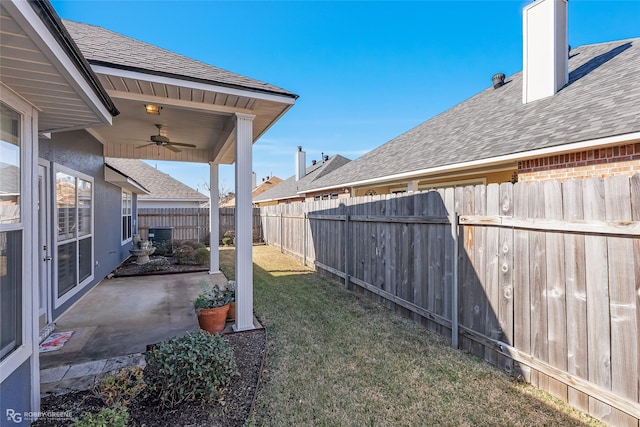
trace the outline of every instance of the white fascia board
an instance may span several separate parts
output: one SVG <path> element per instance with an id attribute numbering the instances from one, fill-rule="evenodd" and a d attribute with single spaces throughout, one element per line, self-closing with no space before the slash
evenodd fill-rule
<path id="1" fill-rule="evenodd" d="M 31 39 L 77 93 L 87 103 L 89 108 L 96 114 L 101 121 L 101 125 L 112 125 L 112 115 L 97 96 L 82 74 L 61 47 L 58 42 L 27 1 L 11 0 L 3 3 L 3 5 Z"/>
<path id="2" fill-rule="evenodd" d="M 186 80 L 134 71 L 126 70 L 99 65 L 92 65 L 93 71 L 98 74 L 109 75 L 117 77 L 146 81 L 154 83 L 172 85 L 191 89 L 216 92 L 225 94 L 245 97 L 275 102 L 287 104 L 294 104 L 296 98 L 275 94 L 262 92 L 258 89 L 252 90 L 243 90 L 229 87 Z"/>
<path id="3" fill-rule="evenodd" d="M 631 133 L 584 141 L 546 148 L 483 159 L 447 165 L 390 175 L 364 180 L 345 183 L 334 186 L 307 189 L 305 192 L 323 191 L 340 187 L 352 187 L 379 184 L 394 180 L 418 178 L 424 175 L 439 173 L 452 172 L 469 168 L 490 166 L 508 162 L 512 162 L 526 160 L 534 158 L 590 149 L 620 144 L 629 141 L 640 139 L 640 131 Z"/>
<path id="4" fill-rule="evenodd" d="M 276 201 L 293 199 L 301 197 L 302 196 L 295 195 L 293 196 L 291 196 L 276 198 L 269 199 L 253 200 L 253 203 L 262 203 Z M 305 194 L 300 192 L 296 194 Z"/>

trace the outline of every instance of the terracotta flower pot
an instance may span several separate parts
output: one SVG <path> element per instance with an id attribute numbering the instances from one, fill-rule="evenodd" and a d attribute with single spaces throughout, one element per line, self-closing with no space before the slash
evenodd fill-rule
<path id="1" fill-rule="evenodd" d="M 207 309 L 201 309 L 198 315 L 198 321 L 200 328 L 213 334 L 223 332 L 226 322 L 227 314 L 229 310 L 229 304 L 222 307 Z"/>
<path id="2" fill-rule="evenodd" d="M 235 307 L 236 303 L 237 302 L 233 301 L 229 304 L 229 310 L 227 314 L 227 321 L 235 321 L 236 309 Z"/>

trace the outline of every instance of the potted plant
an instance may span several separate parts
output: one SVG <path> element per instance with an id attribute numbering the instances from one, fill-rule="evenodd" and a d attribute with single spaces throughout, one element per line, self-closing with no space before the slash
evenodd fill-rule
<path id="1" fill-rule="evenodd" d="M 201 291 L 194 301 L 194 308 L 197 315 L 200 328 L 213 334 L 218 333 L 223 331 L 225 326 L 227 314 L 229 310 L 230 297 L 228 293 L 216 285 L 210 286 L 203 279 L 200 283 Z"/>
<path id="2" fill-rule="evenodd" d="M 227 321 L 234 321 L 236 312 L 235 305 L 236 285 L 236 281 L 229 281 L 224 291 L 227 295 L 230 301 L 229 306 L 229 310 L 227 316 Z"/>

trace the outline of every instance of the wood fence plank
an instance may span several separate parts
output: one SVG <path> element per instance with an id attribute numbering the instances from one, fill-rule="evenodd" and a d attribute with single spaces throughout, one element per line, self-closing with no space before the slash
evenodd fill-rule
<path id="1" fill-rule="evenodd" d="M 446 270 L 447 248 L 446 241 L 450 236 L 450 223 L 445 224 L 438 224 L 434 226 L 434 237 L 436 241 L 436 253 L 433 257 L 434 261 L 435 270 L 434 274 L 436 295 L 435 296 L 435 313 L 441 316 L 445 316 L 445 311 L 448 303 L 450 306 L 450 293 L 449 289 L 446 285 Z M 434 215 L 446 217 L 447 213 L 443 200 L 442 193 L 438 191 L 431 191 L 434 205 Z M 438 326 L 439 333 L 446 336 L 450 332 L 441 326 Z"/>
<path id="2" fill-rule="evenodd" d="M 500 340 L 509 343 L 512 347 L 514 344 L 514 311 L 513 288 L 513 272 L 514 268 L 513 255 L 513 229 L 500 228 L 499 233 L 499 258 L 498 263 L 500 272 L 499 275 L 499 296 L 498 321 L 501 333 Z M 500 214 L 509 217 L 513 216 L 513 184 L 509 183 L 502 183 L 499 188 L 500 192 Z M 513 361 L 509 358 L 503 357 L 500 363 L 500 367 L 508 373 L 512 373 L 513 367 Z"/>
<path id="3" fill-rule="evenodd" d="M 445 275 L 444 279 L 445 301 L 443 315 L 446 319 L 451 319 L 452 313 L 452 300 L 451 302 L 452 293 L 451 289 L 453 285 L 453 256 L 453 238 L 451 237 L 450 226 L 448 223 L 447 229 L 443 230 L 444 234 L 445 248 L 444 256 L 445 264 L 444 269 Z M 439 190 L 444 202 L 445 213 L 452 218 L 455 213 L 455 195 L 453 187 Z"/>
<path id="4" fill-rule="evenodd" d="M 592 236 L 586 235 L 585 240 L 585 264 L 587 299 L 588 363 L 589 380 L 606 389 L 611 389 L 610 354 L 611 350 L 608 275 L 608 258 L 606 237 Z M 585 219 L 604 220 L 606 216 L 604 181 L 599 178 L 594 178 L 583 181 L 583 193 L 584 215 Z M 611 407 L 590 396 L 589 403 L 589 413 L 595 417 L 606 422 L 611 418 Z"/>
<path id="5" fill-rule="evenodd" d="M 472 226 L 465 226 L 462 228 L 463 236 L 460 247 L 461 251 L 460 286 L 460 293 L 459 291 L 461 309 L 460 324 L 472 329 L 477 325 L 478 321 L 477 319 L 474 325 L 474 320 L 480 317 L 480 308 L 474 299 L 478 279 L 475 273 L 475 248 L 476 228 Z M 462 209 L 464 214 L 475 214 L 475 190 L 473 186 L 467 186 L 463 188 L 462 198 Z M 462 348 L 472 352 L 479 357 L 483 357 L 484 353 L 482 348 L 474 342 L 465 338 L 460 340 Z"/>
<path id="6" fill-rule="evenodd" d="M 472 290 L 472 297 L 474 301 L 472 329 L 484 335 L 488 335 L 486 328 L 486 314 L 489 308 L 488 299 L 484 288 L 486 281 L 486 265 L 487 261 L 486 246 L 486 241 L 487 227 L 474 227 L 474 249 L 473 270 L 475 275 Z M 487 187 L 483 185 L 476 185 L 474 188 L 474 215 L 486 215 L 487 203 Z M 489 351 L 482 346 L 476 350 L 478 356 L 488 360 Z"/>
<path id="7" fill-rule="evenodd" d="M 500 326 L 498 320 L 498 314 L 500 302 L 500 286 L 499 281 L 500 277 L 499 268 L 499 239 L 500 231 L 498 227 L 486 227 L 485 234 L 486 238 L 484 248 L 484 264 L 485 268 L 484 289 L 484 294 L 486 301 L 484 334 L 496 340 L 501 338 Z M 500 215 L 500 186 L 497 184 L 491 184 L 486 187 L 486 206 L 485 211 L 486 215 Z M 498 365 L 499 356 L 494 350 L 485 350 L 485 360 L 494 365 Z"/>
<path id="8" fill-rule="evenodd" d="M 514 307 L 514 346 L 526 354 L 531 354 L 531 321 L 529 256 L 529 232 L 525 230 L 514 230 L 514 246 L 513 250 L 514 264 L 514 287 L 513 291 Z M 525 183 L 516 183 L 513 190 L 514 202 L 514 217 L 529 218 L 529 185 Z M 516 374 L 521 375 L 529 382 L 534 383 L 532 378 L 533 374 L 528 366 L 520 365 Z"/>
<path id="9" fill-rule="evenodd" d="M 571 326 L 571 331 L 567 333 L 567 372 L 588 380 L 588 369 L 587 346 L 584 344 L 588 342 L 587 331 L 587 310 L 585 264 L 585 240 L 583 235 L 573 234 L 564 234 L 565 254 L 565 277 L 567 324 Z M 583 220 L 582 181 L 573 180 L 563 182 L 563 215 L 566 220 Z M 570 404 L 586 412 L 590 409 L 588 395 L 570 387 L 568 391 L 568 400 Z"/>
<path id="10" fill-rule="evenodd" d="M 637 329 L 640 334 L 640 239 L 633 239 L 634 250 L 633 254 L 635 262 L 635 270 L 634 274 L 636 287 L 635 295 L 636 313 L 635 313 Z M 630 179 L 631 201 L 632 219 L 635 221 L 640 221 L 640 174 L 636 174 Z M 638 402 L 640 402 L 640 339 L 637 339 L 636 356 L 636 360 L 639 365 L 637 374 L 638 394 Z M 640 427 L 640 419 L 639 421 L 639 427 Z"/>
<path id="11" fill-rule="evenodd" d="M 548 344 L 547 340 L 548 328 L 548 321 L 546 287 L 546 236 L 544 232 L 529 231 L 530 257 L 530 299 L 531 307 L 531 353 L 534 357 L 546 362 L 548 361 Z M 536 218 L 543 218 L 545 213 L 543 186 L 542 182 L 533 182 L 529 184 L 529 216 Z M 533 373 L 531 382 L 545 391 L 549 391 L 548 377 L 543 374 Z"/>
<path id="12" fill-rule="evenodd" d="M 611 324 L 611 379 L 612 391 L 633 401 L 638 401 L 638 354 L 630 354 L 629 343 L 637 342 L 638 336 L 636 313 L 637 309 L 636 302 L 635 263 L 639 261 L 630 256 L 617 256 L 617 254 L 633 254 L 633 242 L 632 238 L 607 237 L 609 266 L 609 285 Z M 607 219 L 624 220 L 632 220 L 629 177 L 623 176 L 615 176 L 605 179 L 605 202 Z M 615 409 L 612 412 L 611 423 L 615 425 L 631 425 L 634 419 L 627 414 Z"/>
<path id="13" fill-rule="evenodd" d="M 548 325 L 547 339 L 549 363 L 563 371 L 567 371 L 567 333 L 566 310 L 566 291 L 564 263 L 564 240 L 561 233 L 547 233 L 546 238 L 546 286 Z M 563 219 L 562 187 L 560 181 L 546 181 L 544 185 L 544 218 Z M 549 382 L 549 392 L 564 401 L 568 400 L 568 389 L 566 385 L 550 377 Z"/>
<path id="14" fill-rule="evenodd" d="M 414 239 L 414 247 L 412 264 L 414 281 L 413 284 L 413 302 L 421 308 L 425 308 L 424 301 L 425 292 L 426 288 L 424 270 L 424 264 L 427 259 L 425 248 L 425 234 L 426 226 L 418 223 L 414 229 L 415 234 Z M 416 217 L 425 216 L 427 207 L 425 193 L 415 192 L 412 196 L 414 199 L 414 212 Z M 414 321 L 421 323 L 420 316 L 412 316 Z"/>

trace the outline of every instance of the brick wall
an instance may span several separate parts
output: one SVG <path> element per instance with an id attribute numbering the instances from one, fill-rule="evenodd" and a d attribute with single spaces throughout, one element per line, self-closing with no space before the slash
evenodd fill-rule
<path id="1" fill-rule="evenodd" d="M 640 172 L 640 142 L 619 146 L 551 156 L 543 158 L 526 160 L 518 162 L 518 180 L 522 182 L 546 180 L 561 180 L 594 177 L 606 177 L 616 175 L 625 175 L 629 176 Z"/>

